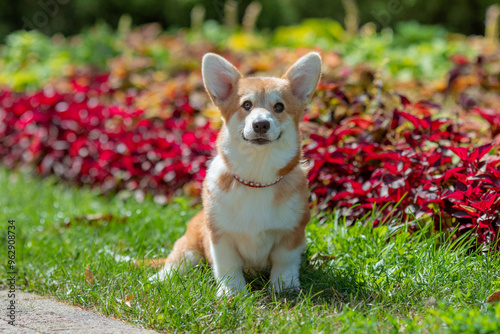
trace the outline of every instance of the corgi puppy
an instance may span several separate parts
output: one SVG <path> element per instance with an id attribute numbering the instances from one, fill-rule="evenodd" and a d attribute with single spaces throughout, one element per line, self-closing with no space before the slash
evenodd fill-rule
<path id="1" fill-rule="evenodd" d="M 299 125 L 306 107 L 319 82 L 321 70 L 321 59 L 319 53 L 311 52 L 300 58 L 281 78 L 267 77 L 243 77 L 233 65 L 221 56 L 209 53 L 204 56 L 202 62 L 202 74 L 205 88 L 213 102 L 221 112 L 223 124 L 217 139 L 217 154 L 210 164 L 204 181 L 202 193 L 203 209 L 188 223 L 186 232 L 175 244 L 162 270 L 149 280 L 166 280 L 174 272 L 182 273 L 204 260 L 211 264 L 218 286 L 218 296 L 247 292 L 243 272 L 271 268 L 270 276 L 272 287 L 278 292 L 291 289 L 298 290 L 301 255 L 305 247 L 305 228 L 310 218 L 307 168 L 300 163 L 302 155 Z"/>

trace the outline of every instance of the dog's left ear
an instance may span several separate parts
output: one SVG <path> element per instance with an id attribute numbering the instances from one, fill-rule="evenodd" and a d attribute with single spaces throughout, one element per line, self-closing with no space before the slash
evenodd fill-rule
<path id="1" fill-rule="evenodd" d="M 289 81 L 292 87 L 293 93 L 302 103 L 307 103 L 311 100 L 312 95 L 318 84 L 321 73 L 321 58 L 318 52 L 311 52 L 303 56 L 292 65 L 283 77 Z"/>

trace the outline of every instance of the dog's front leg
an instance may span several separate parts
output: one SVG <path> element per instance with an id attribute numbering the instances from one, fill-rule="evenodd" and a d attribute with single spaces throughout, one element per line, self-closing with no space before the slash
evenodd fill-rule
<path id="1" fill-rule="evenodd" d="M 271 282 L 275 292 L 279 293 L 284 291 L 293 292 L 298 292 L 300 287 L 299 276 L 299 272 L 301 261 L 301 255 L 304 249 L 303 244 L 295 249 L 290 250 L 283 246 L 279 246 L 272 251 L 270 256 L 271 258 Z"/>
<path id="2" fill-rule="evenodd" d="M 242 291 L 247 293 L 246 284 L 242 271 L 242 266 L 243 262 L 236 250 L 232 242 L 226 237 L 221 237 L 217 240 L 211 240 L 210 245 L 211 254 L 213 261 L 213 272 L 219 286 L 217 294 L 218 296 L 229 295 L 234 295 Z"/>

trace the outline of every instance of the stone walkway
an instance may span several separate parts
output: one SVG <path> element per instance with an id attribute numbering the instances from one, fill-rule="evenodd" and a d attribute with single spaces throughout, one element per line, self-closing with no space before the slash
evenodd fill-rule
<path id="1" fill-rule="evenodd" d="M 0 333 L 11 333 L 15 334 L 20 333 L 32 334 L 37 333 L 87 333 L 104 334 L 127 333 L 136 334 L 157 333 L 122 321 L 110 318 L 97 314 L 44 297 L 39 296 L 32 294 L 16 291 L 15 314 L 15 326 L 8 324 L 7 311 L 10 301 L 8 297 L 8 291 L 0 291 L 0 306 L 1 310 L 0 325 Z"/>

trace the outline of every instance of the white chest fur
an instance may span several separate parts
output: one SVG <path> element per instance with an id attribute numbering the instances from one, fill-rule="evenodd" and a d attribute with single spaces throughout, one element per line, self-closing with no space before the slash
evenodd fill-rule
<path id="1" fill-rule="evenodd" d="M 214 219 L 213 225 L 232 241 L 233 246 L 240 254 L 245 263 L 243 267 L 266 267 L 271 249 L 284 233 L 292 231 L 297 225 L 302 214 L 303 204 L 299 194 L 293 194 L 278 205 L 274 201 L 275 194 L 273 186 L 265 188 L 253 188 L 236 183 L 228 192 L 219 188 L 216 182 L 220 175 L 228 171 L 221 157 L 217 155 L 212 162 L 207 173 L 206 185 L 211 194 L 211 201 L 217 204 L 210 207 L 211 214 Z"/>

